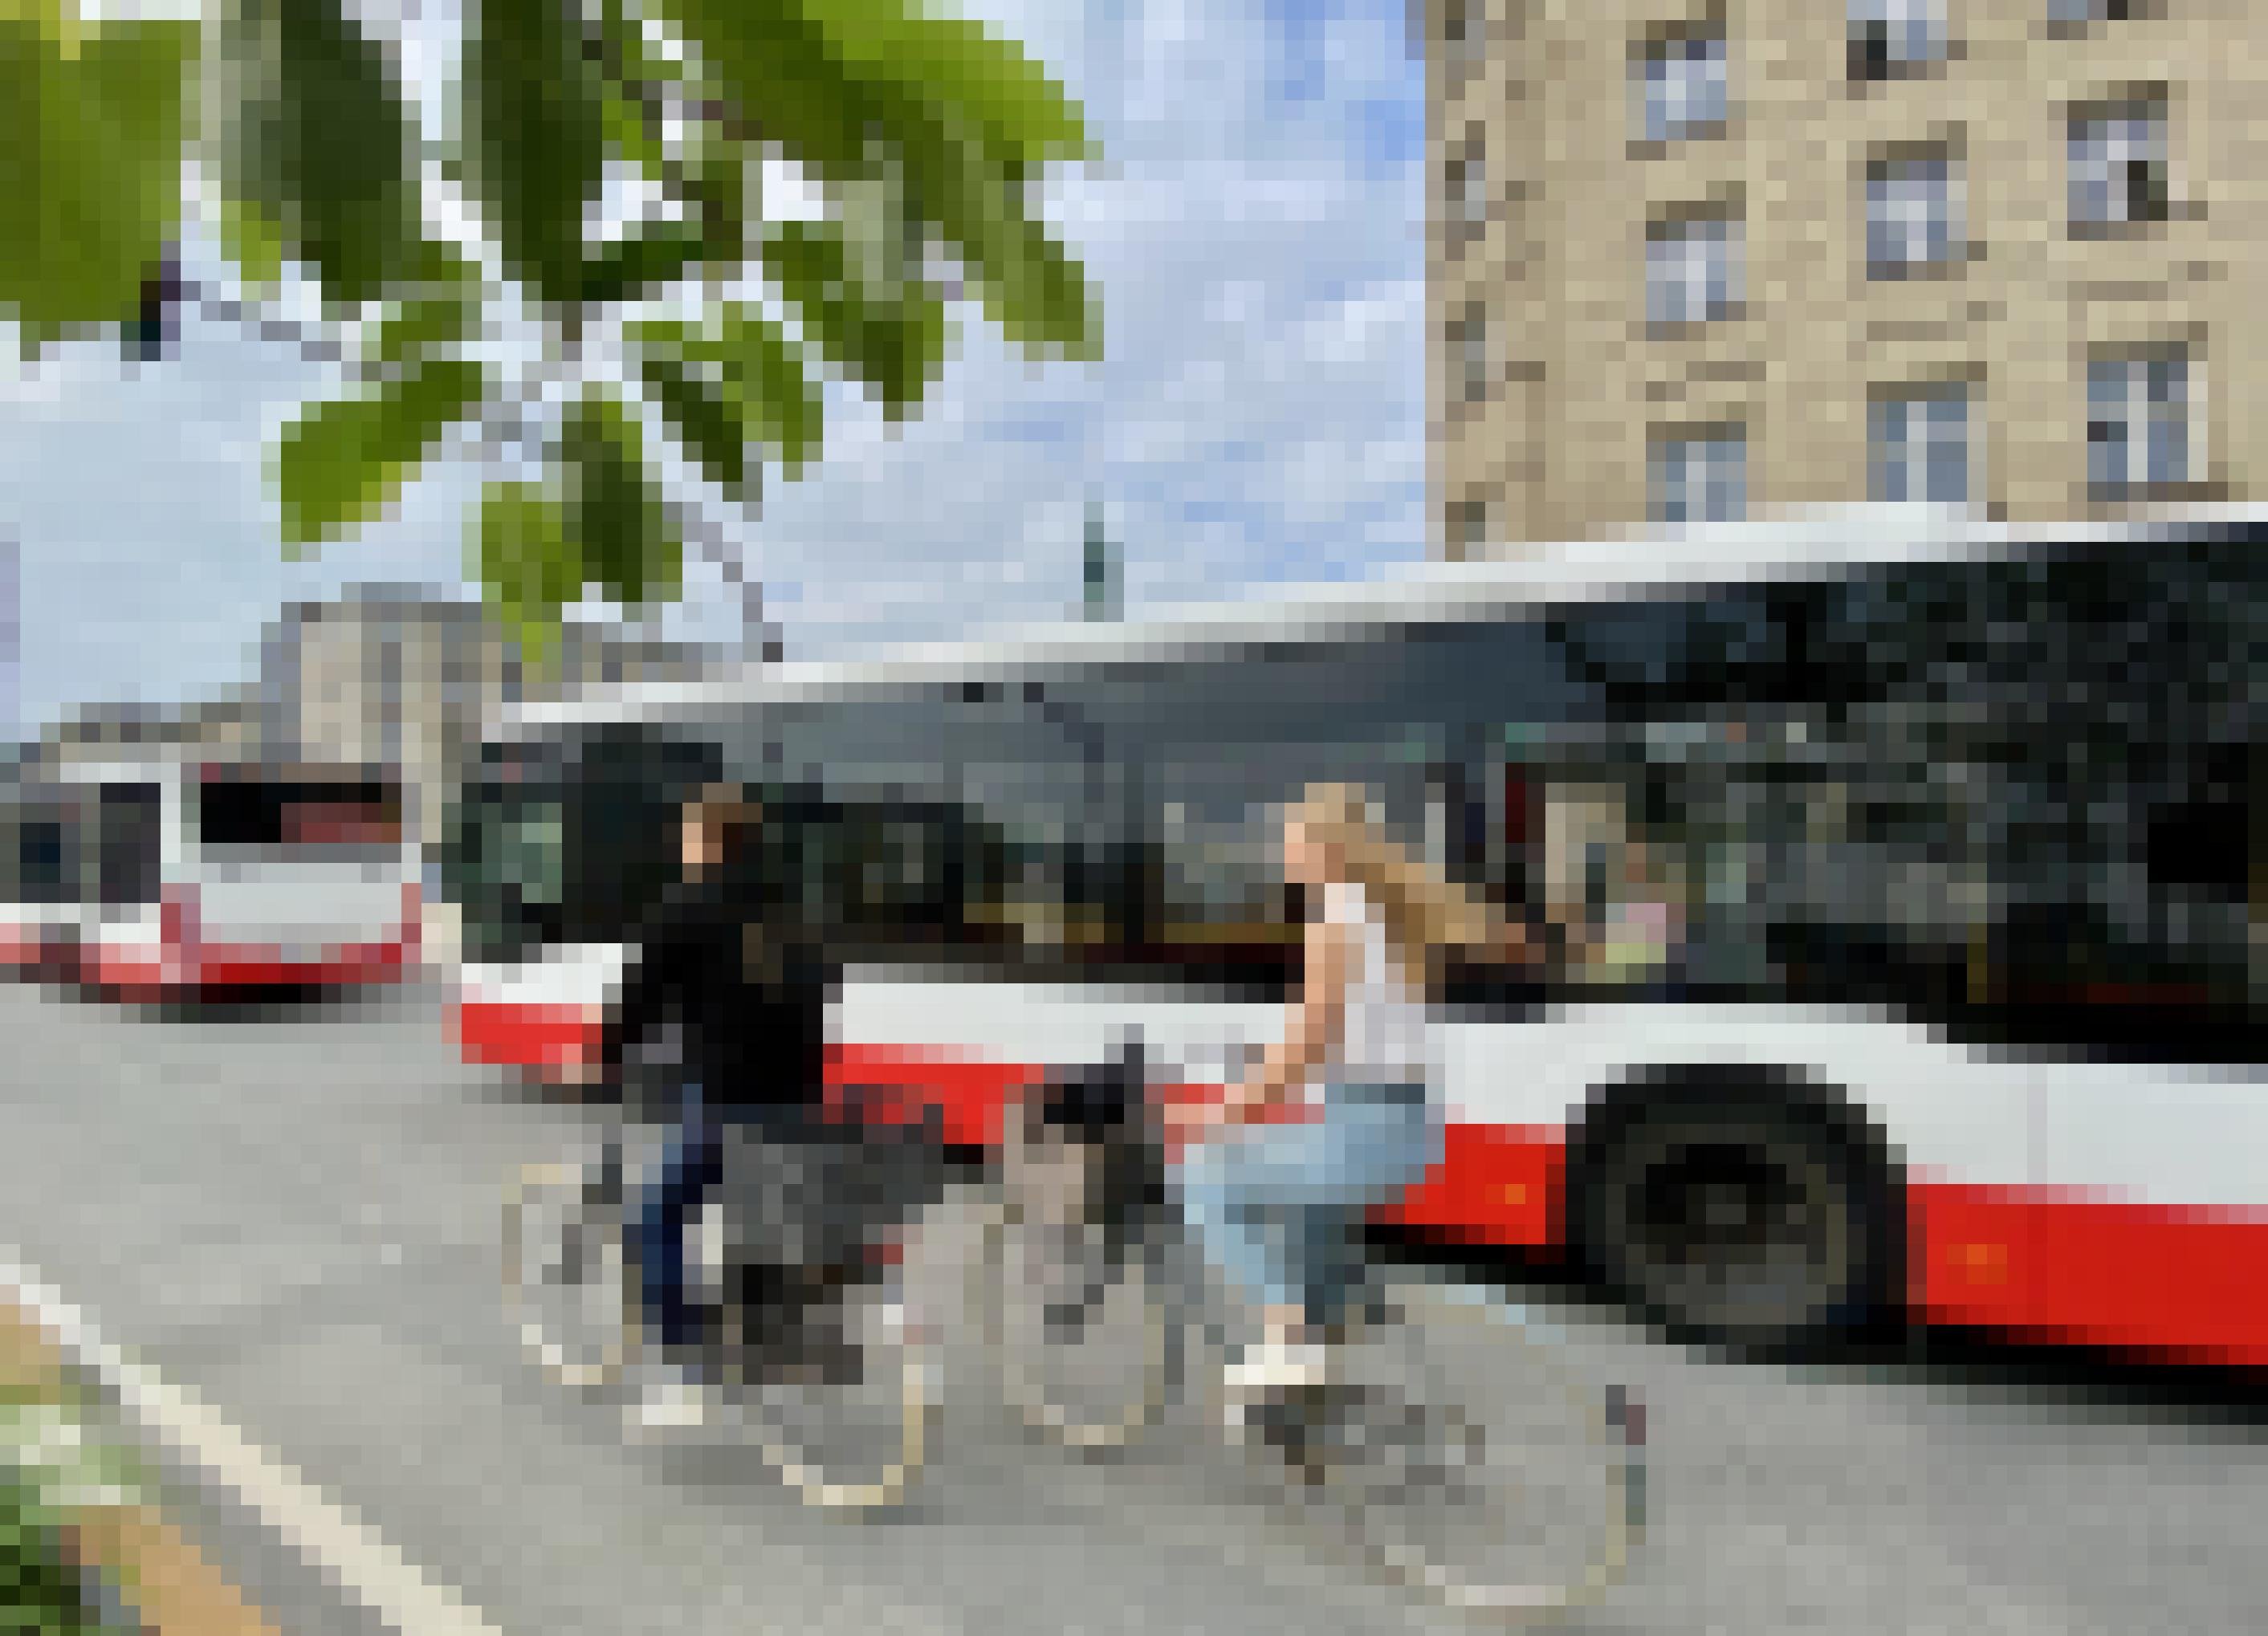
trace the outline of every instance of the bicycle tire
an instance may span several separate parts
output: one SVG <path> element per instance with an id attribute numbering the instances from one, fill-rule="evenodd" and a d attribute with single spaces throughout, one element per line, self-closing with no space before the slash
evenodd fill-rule
<path id="1" fill-rule="evenodd" d="M 925 1463 L 940 1406 L 938 1369 L 924 1342 L 901 1334 L 899 1338 L 858 1344 L 856 1350 L 860 1361 L 880 1358 L 883 1365 L 872 1382 L 862 1367 L 858 1385 L 871 1385 L 877 1396 L 891 1399 L 895 1422 L 887 1428 L 896 1447 L 878 1470 L 855 1479 L 806 1442 L 765 1428 L 766 1397 L 776 1399 L 788 1389 L 783 1380 L 761 1376 L 736 1394 L 735 1412 L 748 1430 L 762 1462 L 807 1508 L 858 1512 L 891 1508 L 900 1504 Z M 887 1326 L 892 1311 L 902 1315 L 906 1298 L 902 1292 L 879 1304 L 877 1315 Z"/>
<path id="2" fill-rule="evenodd" d="M 639 1334 L 631 1267 L 624 1248 L 618 1214 L 596 1202 L 593 1172 L 585 1166 L 564 1161 L 540 1161 L 523 1166 L 506 1183 L 504 1215 L 504 1278 L 506 1313 L 539 1368 L 570 1389 L 585 1390 L 611 1386 L 622 1377 L 637 1355 Z M 545 1310 L 551 1303 L 530 1286 L 529 1231 L 535 1203 L 556 1198 L 564 1208 L 563 1228 L 586 1235 L 600 1263 L 598 1280 L 560 1284 L 561 1292 L 586 1287 L 600 1308 L 590 1335 L 577 1337 Z M 546 1230 L 546 1249 L 554 1235 Z"/>
<path id="3" fill-rule="evenodd" d="M 1062 1364 L 1106 1352 L 1088 1316 L 1075 1334 L 1058 1327 L 1052 1341 L 1046 1301 L 1028 1299 L 1049 1288 L 1019 1256 L 1019 1238 L 1034 1227 L 1059 1229 L 1061 1224 L 1038 1222 L 1011 1204 L 993 1212 L 985 1226 L 983 1327 L 1007 1404 L 1031 1431 L 1065 1447 L 1093 1451 L 1123 1448 L 1156 1422 L 1165 1407 L 1171 1369 L 1172 1325 L 1147 1244 L 1135 1243 L 1111 1273 L 1108 1291 L 1135 1309 L 1141 1350 L 1134 1382 L 1106 1411 L 1091 1413 L 1070 1404 L 1070 1394 L 1046 1380 L 1045 1358 Z"/>
<path id="4" fill-rule="evenodd" d="M 1645 1527 L 1644 1411 L 1626 1390 L 1588 1380 L 1570 1360 L 1564 1345 L 1502 1311 L 1499 1303 L 1480 1293 L 1429 1289 L 1414 1299 L 1406 1288 L 1393 1303 L 1403 1315 L 1388 1323 L 1364 1322 L 1343 1352 L 1341 1400 L 1357 1404 L 1372 1430 L 1342 1438 L 1366 1451 L 1357 1458 L 1307 1443 L 1292 1458 L 1277 1450 L 1296 1487 L 1352 1519 L 1352 1542 L 1371 1573 L 1462 1612 L 1491 1614 L 1519 1623 L 1562 1616 L 1599 1601 L 1624 1578 Z M 1408 1499 L 1414 1485 L 1407 1476 L 1385 1481 L 1393 1468 L 1376 1428 L 1398 1414 L 1464 1427 L 1468 1446 L 1484 1420 L 1476 1404 L 1483 1398 L 1530 1416 L 1540 1429 L 1535 1435 L 1486 1439 L 1501 1446 L 1481 1456 L 1494 1478 L 1515 1492 L 1491 1505 L 1466 1500 L 1447 1508 L 1494 1553 L 1485 1568 L 1446 1549 L 1410 1544 L 1392 1522 L 1396 1507 L 1377 1498 L 1382 1488 Z M 1423 1402 L 1402 1402 L 1363 1379 L 1362 1347 L 1381 1338 L 1467 1352 L 1484 1360 L 1489 1382 L 1467 1392 L 1429 1382 Z M 1578 1543 L 1552 1566 L 1527 1566 L 1526 1545 L 1536 1529 L 1522 1530 L 1514 1521 L 1524 1514 L 1537 1524 L 1565 1523 Z M 1445 1339 L 1451 1321 L 1475 1330 L 1457 1342 Z"/>

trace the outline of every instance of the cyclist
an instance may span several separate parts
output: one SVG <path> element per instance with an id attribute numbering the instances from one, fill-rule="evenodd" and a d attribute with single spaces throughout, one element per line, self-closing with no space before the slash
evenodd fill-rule
<path id="1" fill-rule="evenodd" d="M 1183 1214 L 1210 1259 L 1262 1306 L 1263 1340 L 1245 1349 L 1229 1368 L 1232 1412 L 1239 1417 L 1251 1400 L 1329 1378 L 1329 1350 L 1361 1270 L 1357 1236 L 1364 1214 L 1420 1179 L 1442 1154 L 1442 1120 L 1428 1090 L 1438 1071 L 1425 999 L 1441 975 L 1440 956 L 1460 947 L 1526 957 L 1526 940 L 1487 906 L 1390 843 L 1370 820 L 1362 791 L 1348 785 L 1313 785 L 1283 824 L 1285 873 L 1310 903 L 1300 991 L 1288 1006 L 1285 1036 L 1222 1102 L 1174 1109 L 1174 1120 L 1192 1140 L 1178 1165 Z M 1317 1118 L 1254 1126 L 1256 1115 L 1300 1096 L 1311 1080 L 1322 1087 Z"/>
<path id="2" fill-rule="evenodd" d="M 774 890 L 779 871 L 759 865 L 763 809 L 735 785 L 712 785 L 685 806 L 680 834 L 684 878 L 669 890 L 639 932 L 639 962 L 625 985 L 610 1046 L 617 1062 L 623 1043 L 650 1039 L 658 1025 L 674 1019 L 679 1027 L 683 1063 L 676 1129 L 656 1174 L 636 1202 L 630 1227 L 648 1336 L 662 1353 L 631 1404 L 632 1419 L 640 1426 L 697 1423 L 705 1411 L 709 1375 L 698 1355 L 705 1323 L 687 1293 L 686 1237 L 702 1197 L 723 1180 L 728 1134 L 754 1125 L 769 1142 L 792 1141 L 823 1097 L 828 970 L 813 942 L 784 928 Z"/>

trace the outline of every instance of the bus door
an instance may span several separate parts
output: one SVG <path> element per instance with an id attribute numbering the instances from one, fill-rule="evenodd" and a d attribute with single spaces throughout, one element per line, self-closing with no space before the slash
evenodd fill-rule
<path id="1" fill-rule="evenodd" d="M 8 801 L 0 854 L 0 963 L 25 972 L 43 972 L 57 968 L 77 946 L 84 911 L 83 866 L 87 826 L 83 793 L 70 789 L 16 791 Z"/>

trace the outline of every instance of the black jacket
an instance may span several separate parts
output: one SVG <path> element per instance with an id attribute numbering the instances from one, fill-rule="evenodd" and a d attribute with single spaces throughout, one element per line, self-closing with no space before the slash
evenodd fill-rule
<path id="1" fill-rule="evenodd" d="M 671 887 L 638 929 L 634 968 L 627 974 L 615 1026 L 609 1032 L 610 1061 L 618 1066 L 625 1044 L 650 1040 L 670 1021 L 679 1024 L 686 1080 L 699 1086 L 706 1105 L 721 1113 L 818 1106 L 824 1094 L 826 1009 L 835 976 L 817 940 L 788 925 L 765 894 L 750 882 L 698 878 Z"/>

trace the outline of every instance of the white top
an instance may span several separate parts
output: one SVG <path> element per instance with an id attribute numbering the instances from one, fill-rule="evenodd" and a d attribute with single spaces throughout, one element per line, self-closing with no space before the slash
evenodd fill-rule
<path id="1" fill-rule="evenodd" d="M 1333 884 L 1323 890 L 1325 922 L 1348 929 L 1351 935 L 1343 1043 L 1329 1071 L 1331 1076 L 1353 1084 L 1431 1083 L 1434 1057 L 1431 1021 L 1422 996 L 1410 986 L 1390 950 L 1382 915 L 1357 884 Z"/>

